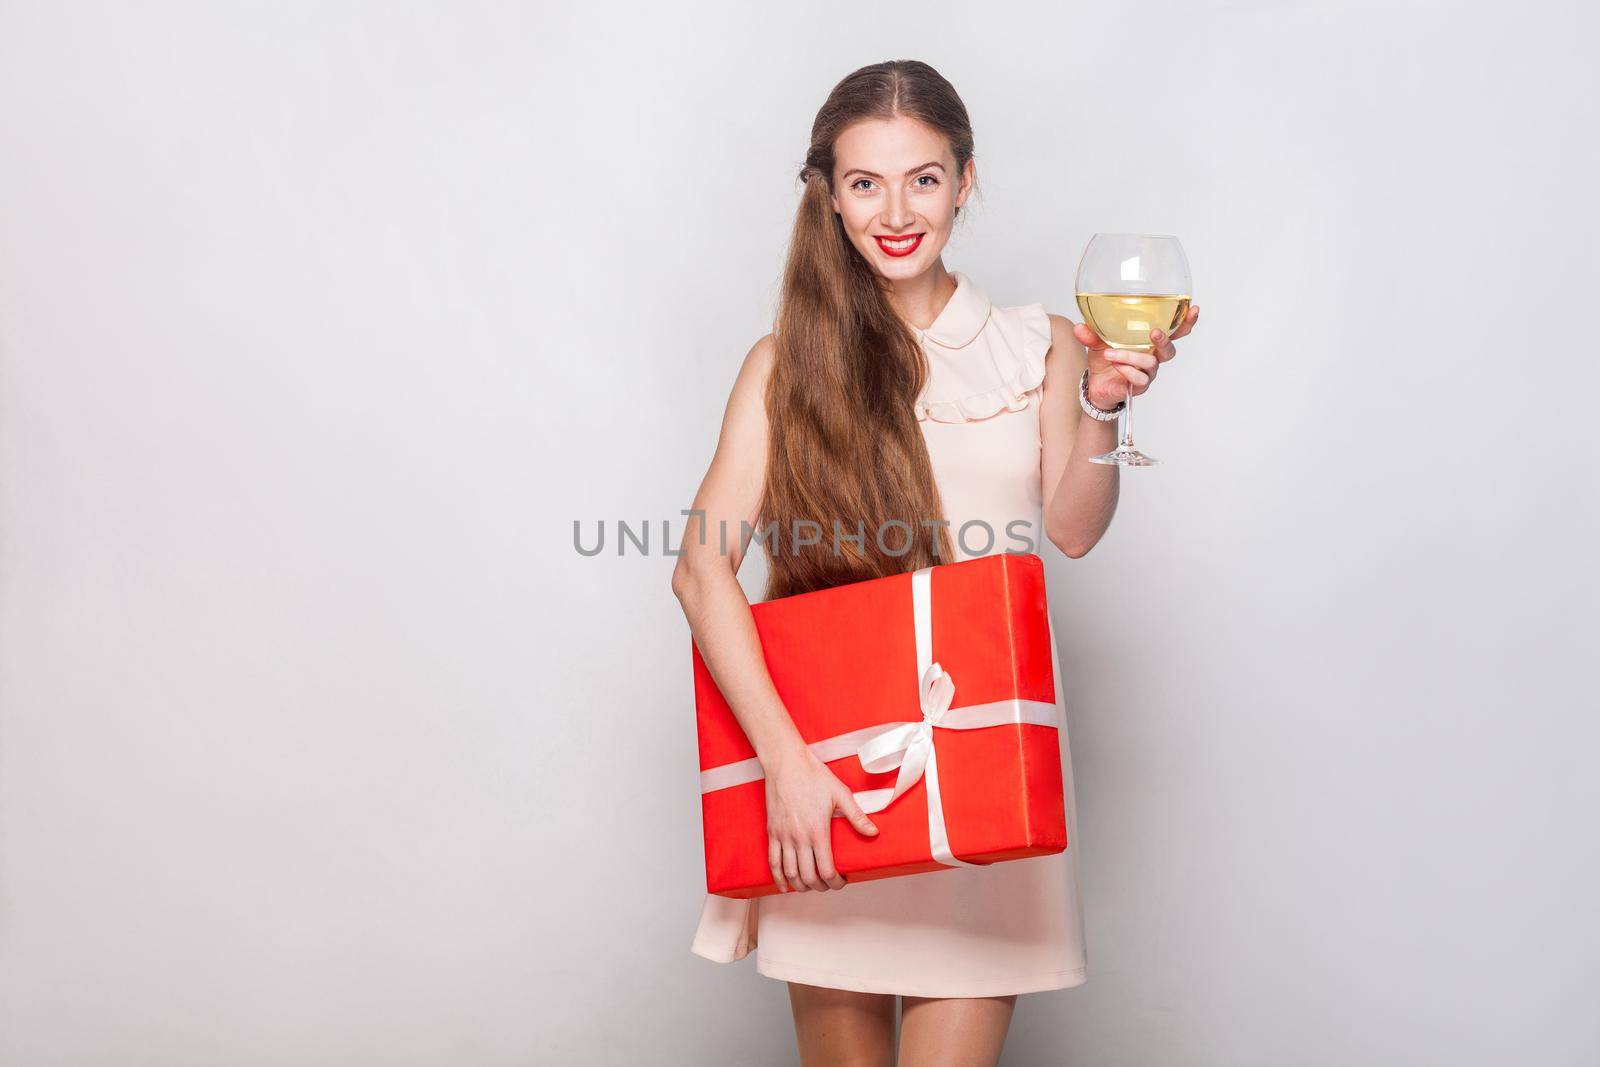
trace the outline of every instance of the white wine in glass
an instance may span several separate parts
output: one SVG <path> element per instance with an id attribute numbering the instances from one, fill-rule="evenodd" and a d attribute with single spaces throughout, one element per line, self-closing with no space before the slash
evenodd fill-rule
<path id="1" fill-rule="evenodd" d="M 1160 328 L 1168 336 L 1182 324 L 1192 301 L 1192 287 L 1188 262 L 1178 238 L 1166 235 L 1098 233 L 1093 236 L 1080 261 L 1076 282 L 1076 299 L 1085 324 L 1112 347 L 1123 350 L 1151 351 L 1150 331 Z M 1123 466 L 1150 466 L 1163 462 L 1137 450 L 1132 437 L 1132 395 L 1130 382 L 1124 410 L 1124 435 L 1115 450 L 1091 458 L 1093 462 Z"/>

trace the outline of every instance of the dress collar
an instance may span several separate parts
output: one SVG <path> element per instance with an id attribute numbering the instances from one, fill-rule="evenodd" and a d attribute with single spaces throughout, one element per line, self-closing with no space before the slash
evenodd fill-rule
<path id="1" fill-rule="evenodd" d="M 918 341 L 930 341 L 946 349 L 960 349 L 971 343 L 981 332 L 988 320 L 992 305 L 987 295 L 962 272 L 952 270 L 950 274 L 956 283 L 956 289 L 935 319 L 925 331 L 906 321 Z"/>

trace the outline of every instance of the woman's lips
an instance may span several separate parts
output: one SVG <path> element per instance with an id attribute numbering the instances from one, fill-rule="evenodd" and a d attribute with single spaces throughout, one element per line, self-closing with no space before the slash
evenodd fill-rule
<path id="1" fill-rule="evenodd" d="M 901 257 L 909 255 L 915 252 L 925 234 L 920 233 L 909 235 L 904 235 L 897 237 L 889 237 L 882 235 L 873 235 L 880 248 L 886 255 L 894 257 Z"/>

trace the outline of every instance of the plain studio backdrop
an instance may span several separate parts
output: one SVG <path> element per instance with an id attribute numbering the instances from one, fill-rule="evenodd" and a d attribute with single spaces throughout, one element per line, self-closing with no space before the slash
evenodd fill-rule
<path id="1" fill-rule="evenodd" d="M 1596 745 L 1596 166 L 1592 4 L 1284 3 L 1155 1 L 1135 4 L 560 8 L 507 4 L 5 4 L 0 23 L 0 1060 L 8 1065 L 790 1064 L 797 1059 L 783 984 L 688 953 L 703 890 L 688 628 L 670 589 L 660 527 L 692 502 L 740 359 L 769 327 L 811 118 L 836 80 L 870 61 L 921 57 L 952 80 L 971 110 L 982 191 L 945 256 L 1003 304 L 1038 302 L 1074 318 L 1074 265 L 1093 231 L 1146 230 L 1183 237 L 1203 318 L 1137 409 L 1138 443 L 1168 465 L 1123 473 L 1120 508 L 1103 542 L 1076 562 L 1046 546 L 1076 772 L 1091 980 L 1084 987 L 1022 998 L 1004 1062 L 1021 1065 L 1594 1064 L 1600 1055 Z M 616 554 L 617 521 L 651 524 L 649 553 Z M 573 522 L 612 538 L 593 559 L 574 550 Z"/>

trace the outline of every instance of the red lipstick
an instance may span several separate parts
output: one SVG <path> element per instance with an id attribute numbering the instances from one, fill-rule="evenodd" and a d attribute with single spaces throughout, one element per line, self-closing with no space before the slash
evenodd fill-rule
<path id="1" fill-rule="evenodd" d="M 885 254 L 892 257 L 903 257 L 914 253 L 918 248 L 925 234 L 921 233 L 893 236 L 881 235 L 873 235 L 880 249 Z M 885 242 L 890 241 L 900 242 L 905 240 L 910 239 L 910 244 L 900 248 L 889 247 Z"/>

